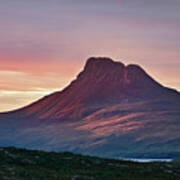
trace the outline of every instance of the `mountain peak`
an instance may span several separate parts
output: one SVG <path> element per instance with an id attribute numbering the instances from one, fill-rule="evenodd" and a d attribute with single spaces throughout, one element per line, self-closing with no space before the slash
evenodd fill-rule
<path id="1" fill-rule="evenodd" d="M 88 70 L 94 68 L 92 69 L 97 68 L 115 68 L 115 66 L 118 67 L 116 66 L 123 68 L 126 66 L 123 63 L 114 61 L 110 58 L 106 57 L 92 57 L 88 59 L 85 66 L 85 70 Z"/>
<path id="2" fill-rule="evenodd" d="M 112 63 L 113 61 L 111 58 L 107 57 L 92 57 L 88 58 L 86 63 L 88 66 L 88 64 L 100 62 L 100 61 L 104 63 Z"/>
<path id="3" fill-rule="evenodd" d="M 105 57 L 92 57 L 87 60 L 83 71 L 78 75 L 78 79 L 84 79 L 84 78 L 88 80 L 92 79 L 96 80 L 99 79 L 103 80 L 102 79 L 108 80 L 110 84 L 112 82 L 121 80 L 121 85 L 123 78 L 127 83 L 127 78 L 134 79 L 134 77 L 138 78 L 136 79 L 138 82 L 138 79 L 143 79 L 144 77 L 148 77 L 148 75 L 139 65 L 133 64 L 126 65 L 121 62 L 117 61 L 113 61 L 111 58 Z"/>
<path id="4" fill-rule="evenodd" d="M 122 76 L 123 72 L 125 68 L 125 65 L 123 63 L 114 61 L 110 58 L 106 57 L 90 57 L 86 62 L 84 69 L 78 76 L 78 78 L 85 78 L 83 77 L 90 79 L 94 79 L 110 76 L 108 77 Z"/>
<path id="5" fill-rule="evenodd" d="M 117 103 L 122 101 L 125 99 L 129 99 L 133 100 L 138 99 L 149 97 L 154 97 L 161 93 L 163 89 L 161 85 L 158 83 L 145 72 L 143 68 L 138 65 L 134 64 L 124 65 L 123 63 L 115 61 L 109 58 L 105 57 L 92 57 L 87 60 L 84 70 L 78 75 L 77 80 L 73 83 L 77 85 L 78 89 L 82 85 L 82 94 L 84 94 L 83 101 L 85 98 L 87 102 L 105 103 L 109 103 L 113 102 Z"/>
<path id="6" fill-rule="evenodd" d="M 125 64 L 119 61 L 115 61 L 110 58 L 106 57 L 90 57 L 86 62 L 84 69 L 85 72 L 90 71 L 90 72 L 94 71 L 98 72 L 97 71 L 101 70 L 105 72 L 112 71 L 126 71 L 131 72 L 138 73 L 142 72 L 145 73 L 145 71 L 139 65 L 135 64 L 130 64 L 126 66 Z"/>

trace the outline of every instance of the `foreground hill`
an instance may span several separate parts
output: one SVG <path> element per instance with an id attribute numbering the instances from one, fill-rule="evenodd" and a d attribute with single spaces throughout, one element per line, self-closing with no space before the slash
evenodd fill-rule
<path id="1" fill-rule="evenodd" d="M 49 180 L 110 180 L 169 180 L 180 180 L 180 163 L 137 163 L 128 161 L 124 161 L 111 159 L 106 159 L 94 157 L 77 155 L 68 152 L 60 153 L 37 151 L 28 151 L 23 149 L 7 148 L 0 148 L 0 179 L 3 180 L 40 180 L 44 179 Z"/>
<path id="2" fill-rule="evenodd" d="M 62 91 L 54 93 L 24 108 L 14 111 L 0 114 L 0 146 L 13 146 L 32 149 L 36 149 L 60 151 L 70 151 L 79 153 L 109 157 L 136 157 L 167 158 L 180 157 L 180 93 L 172 89 L 165 87 L 157 82 L 151 77 L 138 65 L 125 65 L 119 62 L 115 62 L 108 58 L 89 58 L 83 70 L 71 84 Z"/>

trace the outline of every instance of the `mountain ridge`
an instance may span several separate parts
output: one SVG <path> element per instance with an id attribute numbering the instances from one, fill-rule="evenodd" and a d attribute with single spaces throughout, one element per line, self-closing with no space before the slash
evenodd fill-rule
<path id="1" fill-rule="evenodd" d="M 104 103 L 113 103 L 111 104 L 123 102 L 133 98 L 137 99 L 143 92 L 137 92 L 142 88 L 146 88 L 147 92 L 145 95 L 142 95 L 144 99 L 149 93 L 148 89 L 155 88 L 155 91 L 159 91 L 161 88 L 161 92 L 158 93 L 163 94 L 162 89 L 166 87 L 164 87 L 149 76 L 139 65 L 131 64 L 127 65 L 127 66 L 120 62 L 113 61 L 112 59 L 105 57 L 92 57 L 88 59 L 82 72 L 80 72 L 76 79 L 73 81 L 66 87 L 61 91 L 56 92 L 44 97 L 36 102 L 24 107 L 19 109 L 18 111 L 21 111 L 32 106 L 36 105 L 38 110 L 38 103 L 43 104 L 43 101 L 47 100 L 47 102 L 52 101 L 57 102 L 57 99 L 61 100 L 61 96 L 66 96 L 66 101 L 70 98 L 69 102 L 73 100 L 80 103 L 79 101 L 86 101 L 85 103 L 90 104 L 88 103 L 94 100 L 93 105 L 95 106 L 104 99 L 109 96 L 109 100 Z M 69 94 L 72 94 L 72 91 L 77 91 L 69 97 L 68 98 Z M 81 92 L 81 97 L 76 95 Z M 68 102 L 64 102 L 64 107 L 66 103 Z M 133 87 L 135 89 L 132 91 Z M 101 94 L 103 96 L 100 98 Z M 97 102 L 95 100 L 98 98 Z M 107 92 L 104 90 L 107 89 Z M 115 96 L 112 95 L 115 94 Z M 17 112 L 16 111 L 11 112 Z"/>
<path id="2" fill-rule="evenodd" d="M 69 151 L 92 155 L 111 157 L 126 157 L 134 155 L 133 157 L 140 156 L 153 157 L 151 156 L 166 157 L 180 155 L 180 93 L 172 89 L 167 88 L 157 82 L 150 76 L 138 65 L 130 65 L 126 66 L 122 63 L 116 62 L 109 58 L 90 58 L 86 63 L 84 69 L 71 84 L 61 91 L 49 95 L 30 105 L 15 111 L 4 114 L 0 114 L 0 146 L 13 146 L 34 149 L 62 151 Z"/>

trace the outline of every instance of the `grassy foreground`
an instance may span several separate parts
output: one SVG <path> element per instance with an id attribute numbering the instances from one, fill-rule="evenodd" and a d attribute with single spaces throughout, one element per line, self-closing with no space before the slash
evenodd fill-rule
<path id="1" fill-rule="evenodd" d="M 68 152 L 62 153 L 35 151 L 21 149 L 11 148 L 0 148 L 0 180 L 180 180 L 180 165 L 178 162 L 166 163 L 137 163 L 128 161 L 124 161 L 111 159 L 106 159 L 94 157 L 78 155 L 73 154 Z"/>

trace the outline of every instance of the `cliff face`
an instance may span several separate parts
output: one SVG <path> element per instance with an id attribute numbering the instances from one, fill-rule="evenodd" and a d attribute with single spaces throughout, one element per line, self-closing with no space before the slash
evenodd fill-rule
<path id="1" fill-rule="evenodd" d="M 180 127 L 180 95 L 177 91 L 164 87 L 152 78 L 138 65 L 130 65 L 126 66 L 120 62 L 115 62 L 108 58 L 91 58 L 87 60 L 84 69 L 71 84 L 62 91 L 51 94 L 32 104 L 21 109 L 0 115 L 0 145 L 13 145 L 22 147 L 46 149 L 51 150 L 70 150 L 80 152 L 85 152 L 96 155 L 107 154 L 107 156 L 112 156 L 115 154 L 122 154 L 132 148 L 137 152 L 136 148 L 139 149 L 138 153 L 149 152 L 150 148 L 154 154 L 155 150 L 159 145 L 164 146 L 164 152 L 174 153 L 173 145 L 177 147 L 177 151 L 180 153 L 179 133 Z"/>

